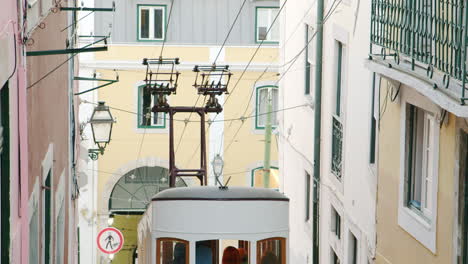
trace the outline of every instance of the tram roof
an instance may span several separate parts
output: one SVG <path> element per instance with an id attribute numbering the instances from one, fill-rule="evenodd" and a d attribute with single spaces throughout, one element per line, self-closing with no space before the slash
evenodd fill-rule
<path id="1" fill-rule="evenodd" d="M 176 200 L 203 200 L 226 201 L 265 201 L 289 201 L 289 199 L 283 194 L 273 189 L 246 187 L 229 187 L 224 189 L 214 186 L 199 186 L 195 187 L 180 187 L 168 189 L 160 192 L 153 197 L 151 201 Z"/>

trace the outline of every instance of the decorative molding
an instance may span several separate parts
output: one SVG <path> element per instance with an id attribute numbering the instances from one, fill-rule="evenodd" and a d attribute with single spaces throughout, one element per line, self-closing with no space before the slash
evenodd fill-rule
<path id="1" fill-rule="evenodd" d="M 142 65 L 141 61 L 129 61 L 107 60 L 86 60 L 84 61 L 80 61 L 80 67 L 83 68 L 93 69 L 116 70 L 134 70 L 145 71 L 146 67 Z M 268 68 L 268 72 L 279 72 L 279 64 L 277 63 L 272 64 L 264 63 L 251 63 L 249 67 L 249 71 L 264 71 L 267 66 Z M 192 70 L 197 65 L 211 65 L 212 62 L 205 61 L 207 62 L 181 62 L 177 69 L 181 70 Z M 229 63 L 231 71 L 237 71 L 244 70 L 248 63 Z M 168 66 L 161 66 L 161 69 L 169 69 Z"/>

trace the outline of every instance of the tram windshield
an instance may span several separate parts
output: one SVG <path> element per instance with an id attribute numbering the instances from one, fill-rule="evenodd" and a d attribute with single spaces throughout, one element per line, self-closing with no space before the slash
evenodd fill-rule
<path id="1" fill-rule="evenodd" d="M 189 264 L 189 245 L 188 241 L 181 240 L 172 238 L 161 238 L 157 240 L 157 264 Z"/>
<path id="2" fill-rule="evenodd" d="M 196 242 L 196 264 L 250 264 L 249 254 L 250 256 L 250 242 L 241 240 L 205 240 Z"/>

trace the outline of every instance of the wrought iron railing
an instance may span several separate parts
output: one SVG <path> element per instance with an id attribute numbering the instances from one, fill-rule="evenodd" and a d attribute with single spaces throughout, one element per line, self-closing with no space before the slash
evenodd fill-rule
<path id="1" fill-rule="evenodd" d="M 463 105 L 465 98 L 465 85 L 467 78 L 466 62 L 468 13 L 466 0 L 372 0 L 370 42 L 371 40 L 371 56 L 381 56 L 385 59 L 392 56 L 395 60 L 396 64 L 400 64 L 400 57 L 408 58 L 412 70 L 422 67 L 426 69 L 426 77 L 430 79 L 435 78 L 434 71 L 442 77 L 441 85 L 448 89 L 451 79 L 458 80 L 461 84 L 461 92 L 457 92 Z M 383 48 L 376 54 L 373 44 Z"/>
<path id="2" fill-rule="evenodd" d="M 343 134 L 343 126 L 340 120 L 339 121 L 339 117 L 333 116 L 332 127 L 332 150 L 331 169 L 332 173 L 336 175 L 339 179 L 342 175 L 342 156 Z"/>

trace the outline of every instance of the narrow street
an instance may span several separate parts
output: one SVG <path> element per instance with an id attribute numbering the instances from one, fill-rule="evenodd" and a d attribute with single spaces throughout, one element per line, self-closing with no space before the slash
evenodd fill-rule
<path id="1" fill-rule="evenodd" d="M 468 264 L 468 69 L 468 5 L 462 0 L 111 0 L 4 0 L 0 12 L 0 263 L 29 264 L 325 264 Z"/>

